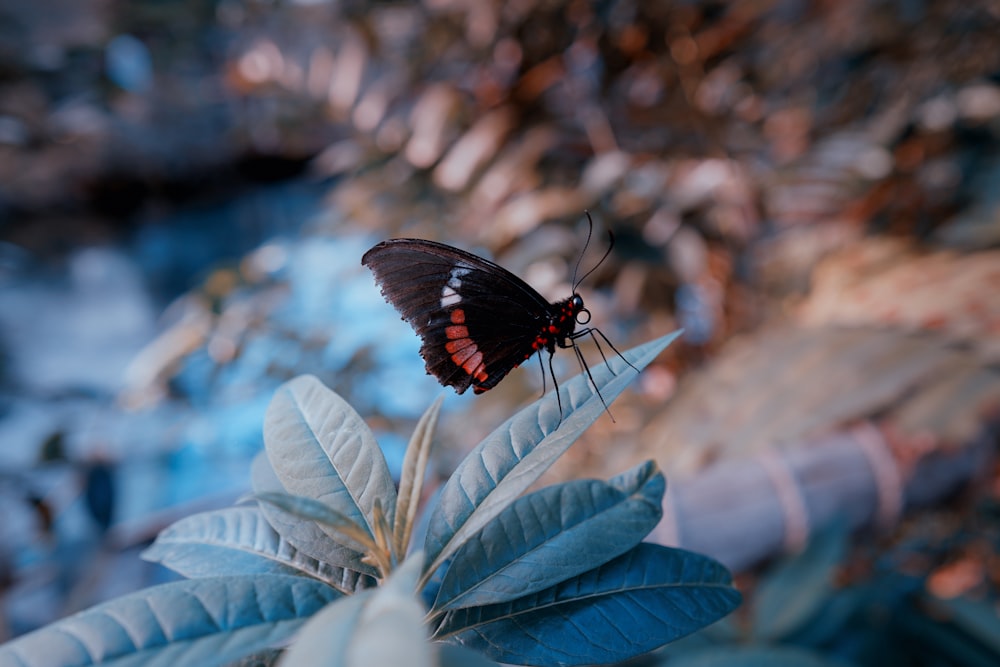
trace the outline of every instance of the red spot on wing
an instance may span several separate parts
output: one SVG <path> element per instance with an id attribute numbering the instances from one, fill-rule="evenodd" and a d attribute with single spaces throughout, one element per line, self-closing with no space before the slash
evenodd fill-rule
<path id="1" fill-rule="evenodd" d="M 462 325 L 452 325 L 445 328 L 446 337 L 452 340 L 464 339 L 469 337 L 468 327 Z"/>
<path id="2" fill-rule="evenodd" d="M 469 357 L 461 367 L 470 375 L 473 375 L 476 379 L 480 379 L 480 375 L 485 376 L 484 368 L 482 363 L 483 357 L 482 353 L 476 350 L 474 354 Z"/>
<path id="3" fill-rule="evenodd" d="M 453 341 L 449 341 L 445 346 L 446 351 L 450 354 L 453 354 L 469 346 L 475 347 L 475 342 L 468 338 Z"/>
<path id="4" fill-rule="evenodd" d="M 475 343 L 469 336 L 468 328 L 462 324 L 465 320 L 464 310 L 457 309 L 451 312 L 450 319 L 455 324 L 445 327 L 445 333 L 448 341 L 445 345 L 445 350 L 449 353 L 452 362 L 480 383 L 485 382 L 488 377 L 483 360 L 483 356 Z"/>
<path id="5" fill-rule="evenodd" d="M 479 360 L 477 363 L 481 362 L 482 356 L 475 344 L 471 344 L 465 346 L 451 354 L 451 359 L 457 366 L 461 367 L 471 375 L 473 373 L 466 368 L 465 367 L 468 361 L 474 356 L 478 356 Z"/>

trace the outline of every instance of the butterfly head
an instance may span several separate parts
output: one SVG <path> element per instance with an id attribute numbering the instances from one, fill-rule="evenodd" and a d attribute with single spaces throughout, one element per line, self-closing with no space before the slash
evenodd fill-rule
<path id="1" fill-rule="evenodd" d="M 586 325 L 591 320 L 591 314 L 589 310 L 584 307 L 584 303 L 582 297 L 578 294 L 574 293 L 570 298 L 568 305 L 569 310 L 571 313 L 577 324 Z"/>
<path id="2" fill-rule="evenodd" d="M 554 305 L 556 310 L 550 315 L 550 322 L 547 332 L 547 341 L 559 342 L 560 346 L 564 347 L 568 346 L 567 340 L 572 337 L 575 332 L 577 324 L 585 324 L 589 322 L 591 317 L 590 311 L 585 308 L 582 297 L 574 292 L 572 296 Z"/>

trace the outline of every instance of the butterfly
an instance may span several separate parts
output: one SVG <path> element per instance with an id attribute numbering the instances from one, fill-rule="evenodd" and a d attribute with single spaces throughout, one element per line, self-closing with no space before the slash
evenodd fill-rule
<path id="1" fill-rule="evenodd" d="M 591 335 L 606 362 L 596 335 L 621 357 L 614 345 L 596 328 L 587 326 L 591 316 L 576 288 L 579 283 L 575 281 L 572 294 L 561 301 L 550 303 L 523 280 L 504 268 L 486 259 L 454 247 L 428 240 L 402 238 L 381 241 L 364 254 L 361 263 L 371 269 L 385 299 L 394 306 L 422 339 L 420 352 L 429 373 L 461 395 L 471 386 L 477 395 L 493 388 L 512 370 L 543 349 L 549 353 L 549 372 L 556 387 L 560 413 L 562 408 L 552 361 L 556 348 L 571 348 L 593 384 L 593 378 L 576 341 L 584 336 Z M 610 254 L 610 246 L 601 261 Z"/>

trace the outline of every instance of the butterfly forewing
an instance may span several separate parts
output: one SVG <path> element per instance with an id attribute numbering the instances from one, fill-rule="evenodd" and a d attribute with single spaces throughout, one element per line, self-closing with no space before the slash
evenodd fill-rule
<path id="1" fill-rule="evenodd" d="M 461 394 L 472 385 L 478 393 L 492 388 L 510 371 L 536 351 L 538 337 L 549 323 L 552 306 L 526 283 L 505 269 L 482 258 L 449 246 L 419 239 L 393 239 L 376 245 L 364 255 L 361 262 L 372 270 L 384 296 L 416 331 L 423 341 L 420 351 L 429 373 Z"/>

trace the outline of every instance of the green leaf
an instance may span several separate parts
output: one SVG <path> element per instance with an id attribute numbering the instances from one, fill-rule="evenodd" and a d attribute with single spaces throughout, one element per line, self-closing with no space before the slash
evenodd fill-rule
<path id="1" fill-rule="evenodd" d="M 422 567 L 422 555 L 418 555 L 404 562 L 382 586 L 334 603 L 315 615 L 303 629 L 281 663 L 281 667 L 366 667 L 370 665 L 404 665 L 416 667 L 431 667 L 434 663 L 432 646 L 428 641 L 424 621 L 424 610 L 416 596 L 416 582 Z"/>
<path id="2" fill-rule="evenodd" d="M 521 411 L 502 425 L 474 449 L 460 464 L 442 490 L 439 502 L 429 520 L 425 546 L 428 562 L 424 577 L 425 581 L 473 535 L 481 529 L 542 475 L 548 468 L 604 411 L 604 406 L 587 375 L 583 373 L 564 383 L 560 390 L 563 412 L 561 421 L 556 397 L 551 393 Z M 612 402 L 637 375 L 619 356 L 611 356 L 606 363 L 592 369 L 593 379 L 605 401 Z M 680 334 L 676 332 L 624 352 L 624 357 L 640 370 L 649 363 Z"/>
<path id="3" fill-rule="evenodd" d="M 375 544 L 377 551 L 385 556 L 386 572 L 391 571 L 394 564 L 392 554 L 392 529 L 380 501 L 376 499 L 373 511 L 373 526 L 374 530 Z"/>
<path id="4" fill-rule="evenodd" d="M 834 525 L 816 534 L 803 553 L 785 559 L 763 578 L 754 597 L 752 636 L 764 640 L 781 639 L 807 623 L 826 606 L 833 588 L 833 576 L 843 557 L 846 544 L 847 531 L 844 526 Z"/>
<path id="5" fill-rule="evenodd" d="M 373 576 L 378 573 L 373 566 L 361 562 L 364 554 L 356 548 L 344 545 L 334 540 L 313 521 L 303 519 L 287 512 L 272 504 L 264 503 L 258 507 L 265 518 L 278 534 L 303 554 L 336 567 L 341 567 Z M 274 472 L 266 456 L 262 453 L 256 456 L 251 466 L 251 478 L 253 491 L 259 495 L 270 493 L 288 493 Z"/>
<path id="6" fill-rule="evenodd" d="M 416 518 L 433 442 L 434 431 L 444 398 L 440 395 L 420 419 L 409 442 L 404 459 L 400 481 L 393 533 L 393 546 L 395 555 L 401 559 L 405 557 Z"/>
<path id="7" fill-rule="evenodd" d="M 296 576 L 260 575 L 205 578 L 168 583 L 112 600 L 16 639 L 0 647 L 0 664 L 22 667 L 82 667 L 101 664 L 116 667 L 169 667 L 186 664 L 208 667 L 225 665 L 242 657 L 288 639 L 306 619 L 340 594 L 317 580 Z"/>
<path id="8" fill-rule="evenodd" d="M 720 619 L 738 606 L 741 596 L 731 585 L 731 576 L 723 566 L 707 557 L 677 549 L 642 543 L 627 553 L 598 568 L 546 590 L 506 603 L 448 611 L 434 637 L 456 641 L 467 647 L 483 652 L 496 661 L 527 665 L 582 665 L 622 661 L 659 647 Z"/>
<path id="9" fill-rule="evenodd" d="M 194 515 L 180 520 L 161 532 L 154 543 L 142 553 L 142 557 L 147 560 L 157 562 L 189 578 L 241 574 L 280 574 L 307 575 L 321 580 L 345 592 L 352 591 L 357 587 L 359 572 L 331 566 L 301 553 L 271 527 L 256 507 L 234 507 Z"/>
<path id="10" fill-rule="evenodd" d="M 276 506 L 283 511 L 300 519 L 315 522 L 333 539 L 346 546 L 356 545 L 367 553 L 371 553 L 376 549 L 375 538 L 362 526 L 318 500 L 284 493 L 265 492 L 254 496 L 259 502 Z"/>
<path id="11" fill-rule="evenodd" d="M 434 608 L 442 610 L 504 602 L 544 589 L 601 565 L 633 548 L 655 527 L 662 515 L 662 497 L 667 483 L 652 461 L 640 465 L 609 483 L 596 480 L 579 480 L 551 486 L 516 500 L 458 551 L 444 575 Z"/>
<path id="12" fill-rule="evenodd" d="M 272 466 L 283 486 L 289 493 L 320 501 L 372 533 L 371 522 L 374 500 L 379 497 L 391 515 L 396 505 L 396 490 L 383 455 L 368 427 L 357 413 L 338 395 L 312 376 L 300 376 L 279 387 L 265 415 L 264 432 L 265 447 Z"/>
<path id="13" fill-rule="evenodd" d="M 430 667 L 434 664 L 432 647 L 428 640 L 427 630 L 424 621 L 425 609 L 416 594 L 417 581 L 423 567 L 423 554 L 418 552 L 402 564 L 375 593 L 362 611 L 359 627 L 353 636 L 348 651 L 349 664 L 361 666 L 380 665 L 403 665 L 415 667 Z"/>

